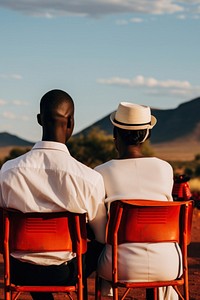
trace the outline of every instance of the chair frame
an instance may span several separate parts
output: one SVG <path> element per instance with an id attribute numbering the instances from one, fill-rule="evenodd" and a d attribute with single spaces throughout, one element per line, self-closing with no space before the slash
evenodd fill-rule
<path id="1" fill-rule="evenodd" d="M 168 202 L 164 201 L 136 199 L 128 200 L 118 200 L 111 203 L 109 217 L 107 227 L 107 243 L 112 245 L 112 280 L 111 284 L 113 289 L 113 299 L 118 300 L 119 298 L 118 288 L 121 287 L 126 288 L 120 299 L 123 300 L 132 288 L 145 288 L 147 292 L 146 295 L 148 299 L 152 299 L 157 300 L 157 287 L 172 286 L 182 300 L 189 300 L 188 264 L 187 259 L 187 247 L 190 242 L 191 232 L 193 206 L 193 201 L 184 201 Z M 141 282 L 122 282 L 118 280 L 117 249 L 119 244 L 126 242 L 175 242 L 179 243 L 181 249 L 183 260 L 183 273 L 181 277 L 173 280 L 165 281 Z M 146 215 L 146 211 L 149 213 L 158 210 L 157 217 L 158 215 L 162 216 L 163 212 L 166 216 L 166 220 L 153 220 L 149 220 L 148 227 L 139 220 L 139 229 L 126 231 L 124 226 L 130 216 L 126 214 L 130 208 L 132 214 L 136 216 L 139 210 L 141 217 L 144 212 L 144 218 L 150 217 Z M 101 299 L 101 278 L 96 273 L 95 299 L 97 300 Z M 135 226 L 138 226 L 137 220 L 133 220 Z M 179 288 L 180 286 L 184 287 L 182 293 Z M 159 230 L 155 230 L 156 227 L 161 229 Z M 129 228 L 134 228 L 129 225 Z"/>
<path id="2" fill-rule="evenodd" d="M 3 209 L 3 217 L 4 235 L 3 239 L 4 273 L 4 292 L 6 300 L 16 300 L 21 293 L 30 292 L 50 292 L 54 293 L 61 292 L 66 293 L 70 299 L 73 299 L 71 292 L 77 292 L 77 300 L 83 300 L 86 294 L 87 286 L 85 286 L 85 292 L 83 282 L 86 283 L 83 278 L 82 265 L 82 254 L 86 253 L 87 247 L 86 220 L 85 214 L 72 213 L 67 211 L 66 212 L 34 213 L 23 213 L 16 210 L 8 209 Z M 73 286 L 38 286 L 16 285 L 12 283 L 10 271 L 10 253 L 18 250 L 27 252 L 68 251 L 76 253 L 77 261 L 77 267 L 78 273 L 77 284 Z M 25 239 L 22 238 L 25 234 Z"/>

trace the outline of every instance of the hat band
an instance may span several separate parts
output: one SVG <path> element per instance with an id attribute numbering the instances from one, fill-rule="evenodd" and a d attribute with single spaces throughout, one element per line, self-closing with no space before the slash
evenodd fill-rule
<path id="1" fill-rule="evenodd" d="M 151 121 L 146 123 L 136 124 L 129 124 L 117 121 L 115 118 L 114 121 L 116 124 L 128 126 L 142 126 L 151 124 Z"/>

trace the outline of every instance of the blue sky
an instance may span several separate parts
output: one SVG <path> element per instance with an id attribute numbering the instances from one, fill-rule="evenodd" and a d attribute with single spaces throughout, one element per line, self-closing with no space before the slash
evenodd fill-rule
<path id="1" fill-rule="evenodd" d="M 127 101 L 162 109 L 175 108 L 181 103 L 191 100 L 200 95 L 200 0 L 105 0 L 17 0 L 0 0 L 0 132 L 6 131 L 32 141 L 38 141 L 41 137 L 41 129 L 36 120 L 36 116 L 39 110 L 39 102 L 44 93 L 54 88 L 63 89 L 71 95 L 75 102 L 75 133 L 90 125 L 115 110 L 120 101 Z"/>

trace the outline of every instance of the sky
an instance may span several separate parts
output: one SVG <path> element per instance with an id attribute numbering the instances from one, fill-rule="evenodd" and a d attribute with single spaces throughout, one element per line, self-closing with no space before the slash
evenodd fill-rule
<path id="1" fill-rule="evenodd" d="M 69 93 L 75 102 L 75 134 L 117 109 L 118 104 L 122 101 L 131 102 L 161 109 L 172 109 L 183 103 L 200 96 L 200 0 L 69 0 L 0 0 L 0 132 L 8 132 L 30 141 L 37 141 L 41 139 L 41 128 L 37 123 L 36 117 L 39 110 L 39 103 L 42 96 L 51 89 L 62 89 Z"/>

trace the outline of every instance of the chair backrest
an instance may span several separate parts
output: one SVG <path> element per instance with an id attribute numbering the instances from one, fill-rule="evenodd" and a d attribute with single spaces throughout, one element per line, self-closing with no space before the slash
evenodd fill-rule
<path id="1" fill-rule="evenodd" d="M 68 212 L 61 212 L 39 213 L 41 212 L 33 213 L 24 213 L 14 210 L 4 209 L 5 231 L 4 242 L 9 241 L 10 252 L 17 251 L 35 252 L 58 251 L 70 251 L 77 252 L 77 249 L 81 243 L 81 249 L 79 249 L 81 253 L 85 253 L 87 249 L 86 217 L 85 214 L 79 214 Z"/>
<path id="2" fill-rule="evenodd" d="M 164 201 L 135 199 L 132 200 L 118 200 L 111 203 L 109 218 L 107 229 L 107 243 L 112 245 L 115 243 L 119 244 L 129 242 L 176 242 L 180 243 L 183 231 L 185 234 L 187 245 L 190 241 L 193 201 L 170 202 Z"/>

